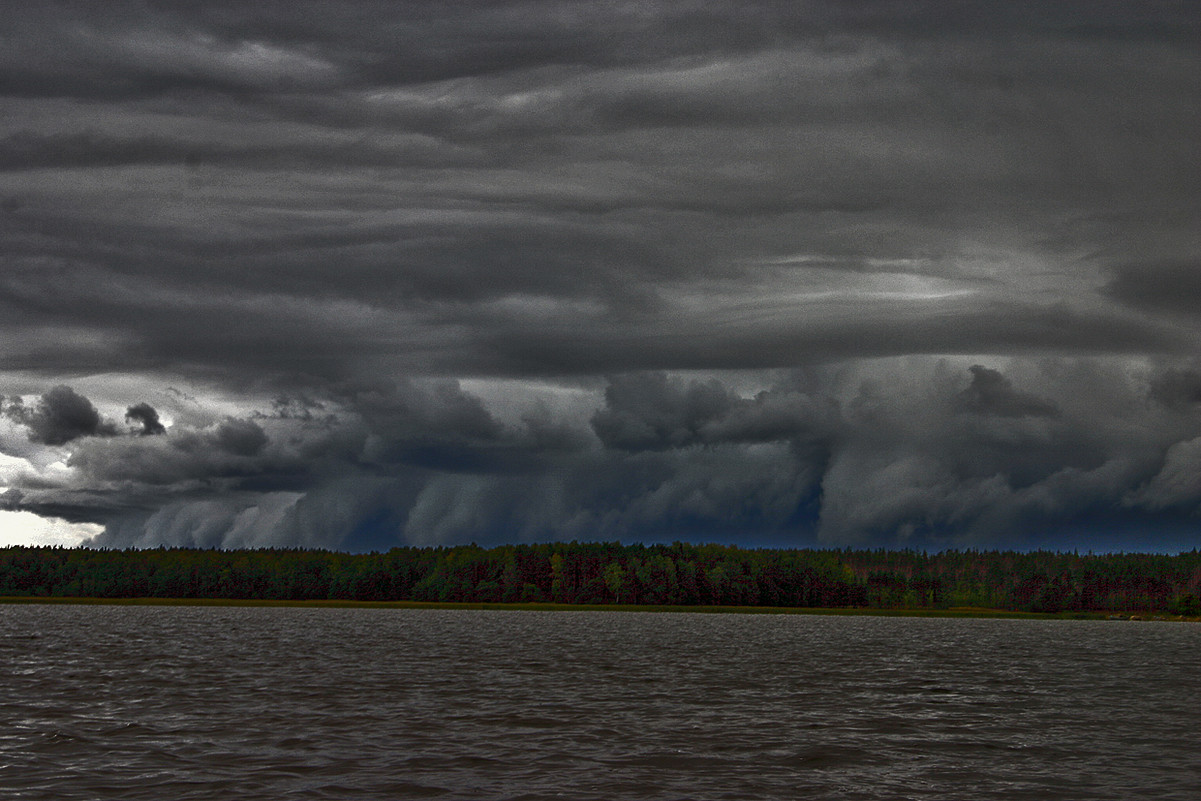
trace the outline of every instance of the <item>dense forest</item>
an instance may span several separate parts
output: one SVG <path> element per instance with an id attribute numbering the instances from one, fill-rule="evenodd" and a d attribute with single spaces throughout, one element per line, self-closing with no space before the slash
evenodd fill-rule
<path id="1" fill-rule="evenodd" d="M 166 597 L 173 598 L 403 600 L 466 602 L 527 602 L 901 608 L 984 607 L 1044 612 L 1138 610 L 1196 615 L 1201 594 L 1201 553 L 1091 555 L 1051 552 L 950 551 L 934 554 L 910 551 L 746 549 L 721 545 L 633 545 L 576 542 L 492 547 L 395 548 L 385 553 L 358 554 L 292 549 L 226 551 L 186 549 L 114 550 L 18 547 L 0 548 L 0 596 Z"/>

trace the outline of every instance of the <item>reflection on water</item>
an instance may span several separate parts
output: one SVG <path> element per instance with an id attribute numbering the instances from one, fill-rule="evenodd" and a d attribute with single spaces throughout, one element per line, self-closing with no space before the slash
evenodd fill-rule
<path id="1" fill-rule="evenodd" d="M 472 799 L 552 799 L 978 798 L 982 799 L 1201 798 L 1201 760 L 1193 736 L 1201 727 L 1201 627 L 1187 624 L 625 613 L 263 608 L 0 606 L 0 787 L 13 799 L 415 798 Z"/>

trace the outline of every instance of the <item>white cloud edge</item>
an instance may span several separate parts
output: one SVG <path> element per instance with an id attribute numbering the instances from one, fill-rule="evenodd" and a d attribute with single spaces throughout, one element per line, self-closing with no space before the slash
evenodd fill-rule
<path id="1" fill-rule="evenodd" d="M 102 525 L 90 523 L 74 523 L 57 518 L 42 517 L 27 511 L 0 511 L 0 547 L 23 546 L 55 546 L 74 547 L 79 545 L 85 540 L 98 535 L 104 530 Z"/>

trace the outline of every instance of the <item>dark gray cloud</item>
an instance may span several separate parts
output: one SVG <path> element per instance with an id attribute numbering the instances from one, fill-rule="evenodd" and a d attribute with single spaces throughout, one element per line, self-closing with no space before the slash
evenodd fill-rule
<path id="1" fill-rule="evenodd" d="M 701 442 L 701 428 L 727 415 L 737 401 L 719 381 L 693 382 L 685 386 L 680 382 L 670 383 L 665 375 L 659 374 L 620 376 L 610 381 L 605 393 L 606 407 L 593 417 L 592 426 L 602 443 L 608 447 L 623 450 L 660 450 L 683 447 Z"/>
<path id="2" fill-rule="evenodd" d="M 1090 248 L 1129 249 L 1151 231 L 1145 218 L 1170 204 L 1181 225 L 1196 209 L 1190 123 L 1195 120 L 1187 14 L 1126 12 L 1100 26 L 1079 26 L 1077 13 L 1001 14 L 981 6 L 957 16 L 932 6 L 718 5 L 702 10 L 653 4 L 640 11 L 520 4 L 458 9 L 359 4 L 351 14 L 317 5 L 302 15 L 133 5 L 99 19 L 84 6 L 65 5 L 60 20 L 16 14 L 11 67 L 26 74 L 8 101 L 23 112 L 1 141 L 0 161 L 17 181 L 3 232 L 12 260 L 0 301 L 25 332 L 41 326 L 37 343 L 0 354 L 10 369 L 46 364 L 150 370 L 172 362 L 256 374 L 273 367 L 342 378 L 386 365 L 409 372 L 613 372 L 635 368 L 789 366 L 804 361 L 915 352 L 1011 352 L 1015 347 L 1107 352 L 1188 347 L 1193 336 L 1052 281 L 1029 298 L 1020 264 L 1054 246 L 1075 258 Z M 942 291 L 969 293 L 929 314 L 922 286 L 909 286 L 868 307 L 885 277 L 943 277 Z M 835 281 L 810 265 L 831 256 L 860 265 L 860 279 Z M 782 287 L 792 296 L 832 297 L 815 322 L 803 303 L 766 304 Z M 732 285 L 763 290 L 722 309 Z M 702 306 L 697 315 L 675 301 L 681 288 Z M 713 337 L 680 323 L 712 317 Z M 762 269 L 798 255 L 791 271 Z M 1112 223 L 1102 233 L 1087 227 L 1101 215 Z M 86 349 L 70 333 L 89 332 Z"/>
<path id="3" fill-rule="evenodd" d="M 659 372 L 621 375 L 610 379 L 604 394 L 606 405 L 591 418 L 591 426 L 604 447 L 622 451 L 665 450 L 724 443 L 745 443 L 824 439 L 833 436 L 840 424 L 840 411 L 831 398 L 812 398 L 802 393 L 780 389 L 760 391 L 752 398 L 741 398 L 717 379 L 682 381 Z"/>
<path id="4" fill-rule="evenodd" d="M 1151 398 L 1173 409 L 1187 410 L 1196 408 L 1196 404 L 1201 404 L 1201 372 L 1185 368 L 1172 368 L 1165 371 L 1150 381 L 1150 394 Z"/>
<path id="5" fill-rule="evenodd" d="M 1014 389 L 1011 382 L 998 371 L 978 365 L 973 365 L 969 368 L 972 378 L 970 386 L 958 396 L 959 404 L 964 410 L 980 414 L 1007 417 L 1056 417 L 1061 412 L 1053 402 Z"/>
<path id="6" fill-rule="evenodd" d="M 903 543 L 1007 542 L 1097 515 L 1188 515 L 1197 509 L 1188 476 L 1197 439 L 1198 266 L 1201 19 L 1187 3 L 653 2 L 625 5 L 525 1 L 461 4 L 353 1 L 346 3 L 56 3 L 54 13 L 14 3 L 0 33 L 0 195 L 0 490 L 22 492 L 21 508 L 109 526 L 102 543 L 378 545 L 385 543 L 599 536 Z"/>
<path id="7" fill-rule="evenodd" d="M 28 427 L 30 441 L 53 446 L 62 445 L 82 437 L 116 435 L 116 428 L 111 422 L 102 420 L 100 414 L 90 401 L 66 385 L 58 385 L 42 395 L 33 408 L 26 408 L 19 398 L 4 409 L 7 415 Z"/>
<path id="8" fill-rule="evenodd" d="M 258 424 L 252 420 L 246 420 L 228 419 L 218 426 L 216 433 L 216 442 L 224 452 L 237 456 L 253 457 L 262 452 L 269 440 L 268 436 Z"/>
<path id="9" fill-rule="evenodd" d="M 170 545 L 237 547 L 288 545 L 364 549 L 400 543 L 496 542 L 550 538 L 727 539 L 765 544 L 1024 547 L 1053 545 L 1052 531 L 1081 519 L 1129 518 L 1140 511 L 1173 519 L 1201 508 L 1201 494 L 1192 480 L 1201 433 L 1201 416 L 1189 405 L 1163 403 L 1163 389 L 1182 380 L 1175 368 L 1137 375 L 1118 366 L 1068 359 L 1010 363 L 1016 378 L 995 367 L 923 359 L 786 372 L 754 381 L 653 373 L 614 375 L 596 393 L 600 408 L 552 411 L 545 402 L 501 420 L 482 399 L 453 382 L 378 382 L 330 387 L 320 399 L 268 398 L 268 412 L 174 424 L 163 436 L 85 437 L 74 443 L 66 472 L 25 473 L 4 497 L 23 509 L 107 526 L 93 544 L 111 547 Z M 318 408 L 322 415 L 293 413 Z"/>
<path id="10" fill-rule="evenodd" d="M 165 426 L 161 423 L 158 413 L 152 406 L 143 402 L 132 406 L 127 409 L 125 416 L 125 420 L 134 422 L 141 427 L 136 433 L 143 436 L 160 435 L 166 432 Z"/>
<path id="11" fill-rule="evenodd" d="M 1115 268 L 1113 278 L 1106 287 L 1109 294 L 1124 303 L 1153 310 L 1195 315 L 1201 310 L 1201 261 L 1179 261 L 1136 264 L 1125 264 Z"/>
<path id="12" fill-rule="evenodd" d="M 23 492 L 15 488 L 11 488 L 0 494 L 0 509 L 9 510 L 16 510 L 20 508 L 20 503 L 24 496 Z"/>

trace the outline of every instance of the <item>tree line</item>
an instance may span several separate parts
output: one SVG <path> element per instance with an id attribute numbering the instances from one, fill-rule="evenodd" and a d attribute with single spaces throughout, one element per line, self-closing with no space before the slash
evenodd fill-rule
<path id="1" fill-rule="evenodd" d="M 1139 610 L 1197 615 L 1201 593 L 1201 551 L 1173 555 L 1137 554 L 1082 555 L 1062 552 L 949 551 L 933 554 L 908 550 L 752 549 L 713 544 L 636 545 L 573 542 L 498 546 L 402 547 L 382 553 L 356 554 L 304 549 L 208 550 L 175 548 L 114 550 L 19 546 L 0 549 L 0 596 L 149 597 L 300 600 L 323 599 L 464 602 L 553 602 L 571 604 L 639 604 L 902 608 L 982 607 L 1041 612 Z"/>

